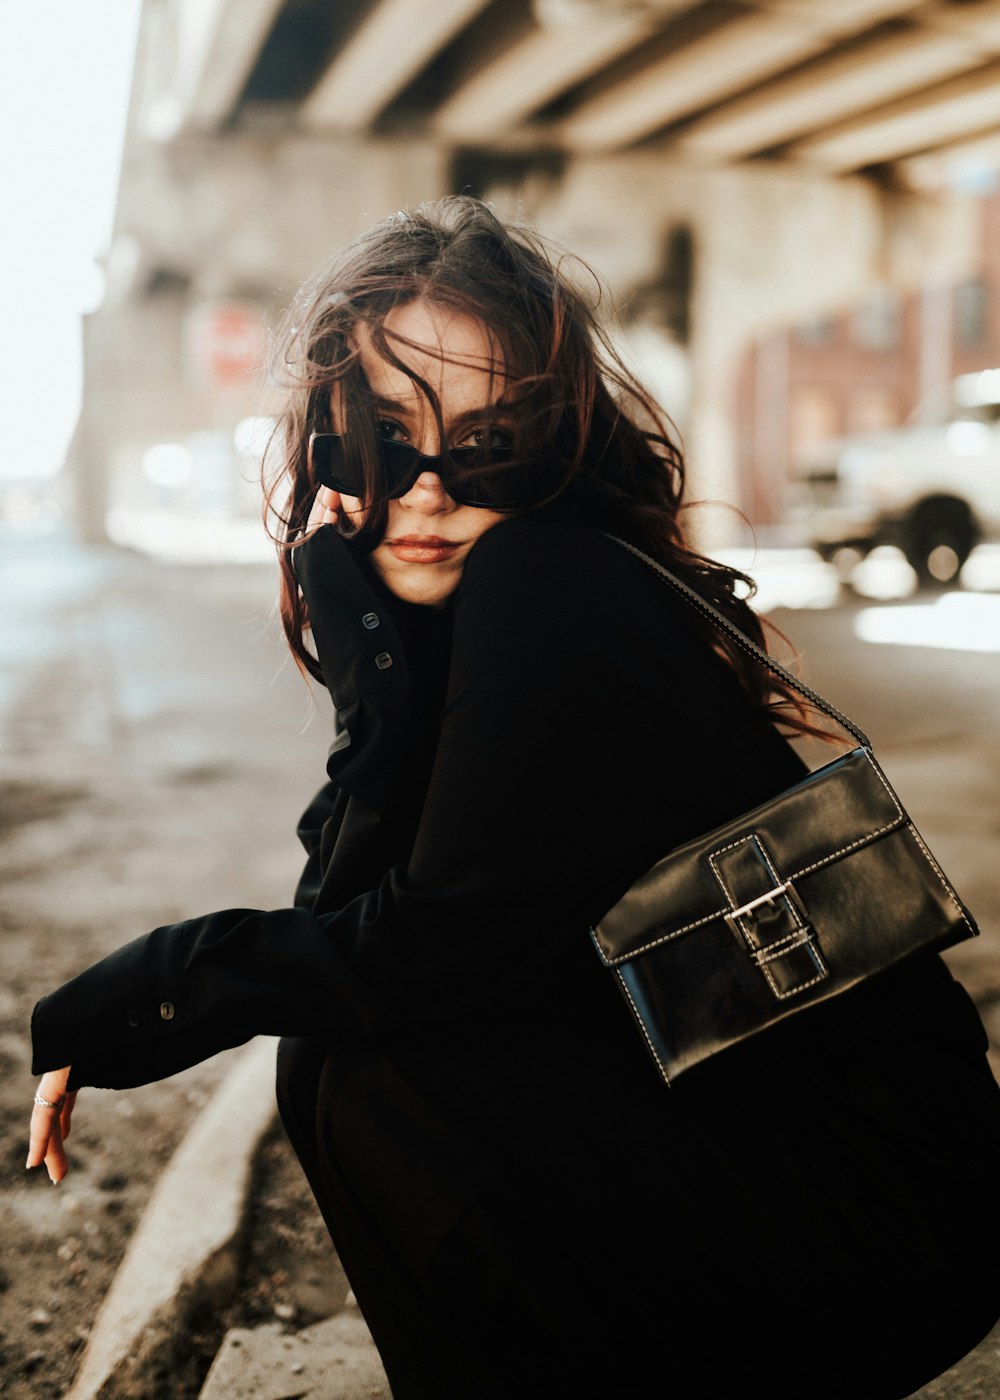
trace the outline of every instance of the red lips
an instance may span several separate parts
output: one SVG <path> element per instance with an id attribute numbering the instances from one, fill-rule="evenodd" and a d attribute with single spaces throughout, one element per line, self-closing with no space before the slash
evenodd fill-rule
<path id="1" fill-rule="evenodd" d="M 405 562 L 422 563 L 434 563 L 441 562 L 453 556 L 460 547 L 462 542 L 448 540 L 438 536 L 413 534 L 404 536 L 388 538 L 383 542 L 395 557 Z"/>

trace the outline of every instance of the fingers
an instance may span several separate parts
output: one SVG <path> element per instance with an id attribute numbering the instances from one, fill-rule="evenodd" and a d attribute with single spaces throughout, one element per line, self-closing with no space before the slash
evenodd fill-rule
<path id="1" fill-rule="evenodd" d="M 51 1181 L 56 1184 L 65 1177 L 69 1169 L 68 1161 L 64 1148 L 60 1116 L 54 1113 L 44 1162 Z"/>
<path id="2" fill-rule="evenodd" d="M 326 524 L 336 524 L 341 506 L 341 497 L 339 493 L 325 486 L 319 486 L 316 496 L 307 521 L 307 532 Z"/>
<path id="3" fill-rule="evenodd" d="M 64 1150 L 62 1121 L 65 1114 L 68 1124 L 76 1094 L 68 1096 L 65 1091 L 71 1069 L 47 1072 L 42 1078 L 37 1089 L 37 1098 L 32 1110 L 29 1134 L 29 1149 L 26 1164 L 28 1170 L 44 1162 L 51 1180 L 56 1183 L 64 1178 L 68 1170 L 68 1161 Z"/>
<path id="4" fill-rule="evenodd" d="M 60 1127 L 63 1140 L 67 1139 L 70 1133 L 71 1119 L 77 1096 L 75 1091 L 66 1095 L 60 1117 Z"/>
<path id="5" fill-rule="evenodd" d="M 30 1125 L 29 1148 L 26 1164 L 27 1169 L 35 1168 L 48 1158 L 54 1131 L 58 1132 L 59 1116 L 57 1109 L 35 1105 L 32 1112 Z M 53 1180 L 62 1179 L 63 1171 L 61 1175 Z M 59 1143 L 61 1149 L 62 1140 L 60 1134 Z"/>

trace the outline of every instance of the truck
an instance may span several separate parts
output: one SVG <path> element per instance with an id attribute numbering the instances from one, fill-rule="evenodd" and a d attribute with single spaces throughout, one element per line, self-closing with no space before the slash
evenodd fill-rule
<path id="1" fill-rule="evenodd" d="M 977 542 L 1000 537 L 1000 367 L 957 376 L 945 393 L 921 404 L 904 426 L 829 440 L 814 450 L 798 470 L 789 491 L 786 522 L 797 543 L 810 545 L 825 559 L 837 562 L 862 558 L 878 545 L 890 544 L 900 548 L 924 587 L 942 587 L 954 582 Z"/>

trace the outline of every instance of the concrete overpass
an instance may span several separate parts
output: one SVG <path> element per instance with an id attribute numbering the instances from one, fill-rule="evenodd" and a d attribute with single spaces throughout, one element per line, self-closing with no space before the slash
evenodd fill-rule
<path id="1" fill-rule="evenodd" d="M 840 305 L 876 286 L 943 284 L 963 274 L 972 251 L 968 202 L 952 191 L 954 171 L 1000 160 L 1000 0 L 337 0 L 145 0 L 105 305 L 87 324 L 87 398 L 74 450 L 88 535 L 100 534 L 111 474 L 127 485 L 148 445 L 214 435 L 217 462 L 224 436 L 261 401 L 241 380 L 226 384 L 201 373 L 191 347 L 207 307 L 243 306 L 267 321 L 332 247 L 395 207 L 463 188 L 516 207 L 598 266 L 625 304 L 638 360 L 681 419 L 698 488 L 737 501 L 728 386 L 737 354 L 748 338 L 772 325 Z"/>

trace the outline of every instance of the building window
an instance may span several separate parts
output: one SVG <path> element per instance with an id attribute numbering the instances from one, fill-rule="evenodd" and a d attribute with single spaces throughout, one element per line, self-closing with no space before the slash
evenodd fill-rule
<path id="1" fill-rule="evenodd" d="M 954 320 L 956 343 L 963 347 L 973 347 L 981 345 L 988 337 L 989 290 L 986 282 L 979 277 L 959 284 L 954 288 Z"/>
<path id="2" fill-rule="evenodd" d="M 899 295 L 889 289 L 881 289 L 859 306 L 853 317 L 853 335 L 857 343 L 864 347 L 877 350 L 891 350 L 898 347 L 900 340 L 901 312 Z"/>

